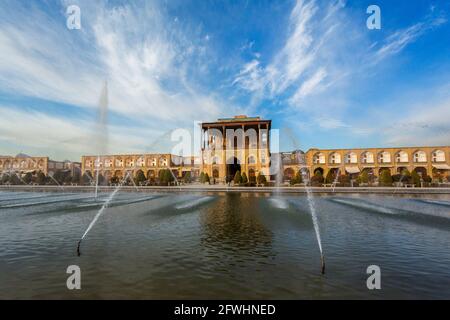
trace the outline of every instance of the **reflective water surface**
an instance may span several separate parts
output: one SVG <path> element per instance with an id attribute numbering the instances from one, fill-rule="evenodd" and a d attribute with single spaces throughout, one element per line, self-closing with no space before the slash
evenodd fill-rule
<path id="1" fill-rule="evenodd" d="M 327 267 L 325 276 L 320 274 L 320 255 L 306 198 L 302 195 L 277 195 L 245 193 L 202 194 L 170 193 L 119 193 L 82 242 L 80 258 L 76 254 L 77 242 L 108 196 L 102 193 L 98 199 L 87 193 L 36 193 L 0 192 L 0 299 L 30 298 L 35 299 L 79 298 L 158 299 L 343 299 L 347 298 L 370 299 L 450 298 L 450 196 L 412 198 L 398 196 L 352 195 L 314 196 Z M 66 287 L 68 265 L 80 265 L 82 290 L 69 291 Z M 370 264 L 381 267 L 381 290 L 368 290 L 366 269 Z"/>

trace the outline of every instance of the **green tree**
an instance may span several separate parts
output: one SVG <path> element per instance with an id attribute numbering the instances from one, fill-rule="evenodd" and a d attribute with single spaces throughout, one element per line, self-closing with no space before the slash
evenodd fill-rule
<path id="1" fill-rule="evenodd" d="M 204 179 L 206 184 L 207 183 L 210 184 L 210 178 L 208 174 L 209 173 L 205 173 Z"/>
<path id="2" fill-rule="evenodd" d="M 93 180 L 93 178 L 90 172 L 85 172 L 82 177 L 82 184 L 85 185 L 90 185 Z"/>
<path id="3" fill-rule="evenodd" d="M 9 181 L 12 185 L 19 185 L 24 183 L 19 179 L 19 178 L 16 173 L 12 174 L 11 175 Z"/>
<path id="4" fill-rule="evenodd" d="M 405 177 L 410 177 L 411 175 L 411 174 L 408 169 L 406 169 L 406 168 L 402 170 L 401 175 Z"/>
<path id="5" fill-rule="evenodd" d="M 44 185 L 45 183 L 46 178 L 43 172 L 39 171 L 37 174 L 36 179 L 36 183 L 39 185 Z"/>
<path id="6" fill-rule="evenodd" d="M 65 172 L 61 170 L 57 169 L 55 173 L 54 172 L 53 179 L 54 179 L 59 183 L 57 184 L 62 184 L 64 182 L 65 176 Z"/>
<path id="7" fill-rule="evenodd" d="M 357 179 L 359 184 L 367 184 L 369 181 L 369 176 L 367 170 L 363 170 L 359 175 Z"/>
<path id="8" fill-rule="evenodd" d="M 72 179 L 72 183 L 80 184 L 81 182 L 81 175 L 79 171 L 75 171 L 73 174 Z"/>
<path id="9" fill-rule="evenodd" d="M 311 185 L 316 186 L 320 186 L 324 183 L 324 179 L 323 175 L 320 171 L 316 171 L 313 177 L 311 177 Z"/>
<path id="10" fill-rule="evenodd" d="M 244 171 L 241 176 L 241 183 L 245 185 L 246 184 L 248 183 L 248 179 L 246 174 Z"/>
<path id="11" fill-rule="evenodd" d="M 66 175 L 63 182 L 66 184 L 71 184 L 73 180 L 74 177 L 69 173 L 70 174 L 66 174 Z"/>
<path id="12" fill-rule="evenodd" d="M 134 179 L 135 179 L 135 184 L 139 186 L 140 185 L 147 180 L 146 179 L 146 178 L 142 170 L 138 170 Z"/>
<path id="13" fill-rule="evenodd" d="M 98 182 L 97 180 L 98 185 L 103 185 L 105 181 L 105 180 L 104 176 L 100 173 L 99 172 L 97 179 L 98 177 Z"/>
<path id="14" fill-rule="evenodd" d="M 10 178 L 9 174 L 6 174 L 6 173 L 2 175 L 1 178 L 1 184 L 7 184 L 9 182 L 9 178 Z"/>
<path id="15" fill-rule="evenodd" d="M 191 183 L 191 174 L 188 170 L 188 173 L 187 171 L 184 177 L 183 180 L 185 183 Z"/>
<path id="16" fill-rule="evenodd" d="M 412 184 L 413 184 L 417 187 L 420 187 L 421 185 L 421 179 L 418 173 L 414 170 L 413 170 L 411 174 L 411 178 Z"/>
<path id="17" fill-rule="evenodd" d="M 201 172 L 199 179 L 201 184 L 202 182 L 202 184 L 205 183 L 205 173 L 203 172 Z"/>
<path id="18" fill-rule="evenodd" d="M 325 183 L 330 184 L 334 183 L 336 178 L 336 172 L 333 170 L 329 170 L 325 178 Z"/>
<path id="19" fill-rule="evenodd" d="M 236 172 L 234 178 L 234 183 L 236 184 L 240 184 L 242 180 L 242 178 L 239 170 L 237 171 Z"/>
<path id="20" fill-rule="evenodd" d="M 254 173 L 251 175 L 249 175 L 249 182 L 253 187 L 256 183 L 256 177 Z"/>
<path id="21" fill-rule="evenodd" d="M 432 181 L 432 177 L 428 175 L 425 175 L 423 178 L 424 183 L 425 181 L 426 186 L 430 186 L 429 185 Z"/>
<path id="22" fill-rule="evenodd" d="M 120 181 L 119 177 L 118 177 L 115 175 L 111 177 L 110 182 L 112 184 L 118 184 Z"/>
<path id="23" fill-rule="evenodd" d="M 302 175 L 300 169 L 291 180 L 290 183 L 292 185 L 299 184 L 303 182 L 303 180 Z"/>
<path id="24" fill-rule="evenodd" d="M 31 172 L 27 172 L 29 173 L 26 173 L 23 179 L 26 184 L 30 184 L 32 181 L 33 176 Z"/>
<path id="25" fill-rule="evenodd" d="M 389 169 L 384 169 L 386 170 L 382 170 L 381 175 L 380 173 L 379 181 L 381 186 L 392 186 L 393 180 Z"/>
<path id="26" fill-rule="evenodd" d="M 267 182 L 265 175 L 261 174 L 261 172 L 259 172 L 257 178 L 257 183 L 260 184 L 265 185 Z"/>
<path id="27" fill-rule="evenodd" d="M 164 179 L 165 183 L 169 184 L 175 180 L 173 175 L 170 169 L 166 169 L 164 173 Z"/>
<path id="28" fill-rule="evenodd" d="M 350 186 L 351 184 L 351 179 L 350 175 L 346 174 L 345 174 L 338 176 L 338 179 L 337 179 L 341 186 Z"/>

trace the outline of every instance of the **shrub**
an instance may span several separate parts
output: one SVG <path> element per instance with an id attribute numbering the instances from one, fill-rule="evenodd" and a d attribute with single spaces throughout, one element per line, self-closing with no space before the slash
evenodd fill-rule
<path id="1" fill-rule="evenodd" d="M 111 176 L 110 183 L 113 184 L 118 184 L 120 181 L 119 177 L 115 176 L 113 176 L 112 178 Z"/>
<path id="2" fill-rule="evenodd" d="M 200 176 L 199 177 L 200 183 L 203 183 L 201 184 L 205 183 L 205 176 L 204 172 L 201 172 Z"/>
<path id="3" fill-rule="evenodd" d="M 3 174 L 1 178 L 1 184 L 7 184 L 9 182 L 9 178 L 10 178 L 8 174 Z"/>
<path id="4" fill-rule="evenodd" d="M 335 172 L 333 170 L 329 170 L 325 178 L 325 183 L 330 184 L 334 183 L 335 179 Z"/>
<path id="5" fill-rule="evenodd" d="M 363 184 L 365 184 L 369 182 L 369 176 L 367 171 L 365 170 L 364 169 L 358 177 L 357 180 L 359 184 L 365 183 Z"/>
<path id="6" fill-rule="evenodd" d="M 412 170 L 411 177 L 412 185 L 413 183 L 416 187 L 420 187 L 421 185 L 421 179 L 418 173 L 414 170 L 413 172 Z"/>
<path id="7" fill-rule="evenodd" d="M 134 178 L 136 186 L 137 185 L 141 185 L 145 180 L 146 182 L 146 178 L 144 174 L 140 169 L 139 171 L 137 171 L 135 178 Z"/>
<path id="8" fill-rule="evenodd" d="M 91 173 L 85 172 L 82 177 L 82 184 L 85 185 L 90 185 L 92 180 L 92 175 L 90 174 Z"/>
<path id="9" fill-rule="evenodd" d="M 105 178 L 100 172 L 98 175 L 98 185 L 103 185 L 105 182 Z"/>
<path id="10" fill-rule="evenodd" d="M 33 177 L 31 172 L 27 172 L 29 173 L 26 173 L 23 179 L 26 184 L 30 184 L 32 181 L 32 179 Z"/>
<path id="11" fill-rule="evenodd" d="M 320 174 L 320 171 L 317 171 L 311 179 L 311 185 L 314 186 L 320 186 L 322 185 L 324 181 L 324 178 L 321 172 Z"/>
<path id="12" fill-rule="evenodd" d="M 162 175 L 161 174 L 162 180 L 162 184 L 164 185 L 168 185 L 175 180 L 170 169 L 164 169 Z"/>
<path id="13" fill-rule="evenodd" d="M 290 184 L 293 185 L 298 184 L 303 182 L 303 180 L 302 175 L 300 169 L 292 179 L 291 178 Z"/>
<path id="14" fill-rule="evenodd" d="M 236 184 L 240 184 L 242 180 L 242 178 L 239 170 L 238 170 L 235 175 L 234 178 L 234 183 Z"/>
<path id="15" fill-rule="evenodd" d="M 183 180 L 185 183 L 191 183 L 191 173 L 189 172 L 187 172 L 184 177 Z"/>
<path id="16" fill-rule="evenodd" d="M 9 182 L 13 185 L 18 185 L 23 184 L 23 183 L 17 175 L 15 172 L 13 175 L 12 173 L 9 179 Z"/>
<path id="17" fill-rule="evenodd" d="M 382 170 L 382 171 L 379 178 L 379 182 L 381 186 L 392 186 L 393 180 L 391 175 L 390 170 L 386 169 L 387 170 Z"/>
<path id="18" fill-rule="evenodd" d="M 58 183 L 59 184 L 63 184 L 64 180 L 65 180 L 67 175 L 69 175 L 69 173 L 61 170 L 56 170 L 56 171 L 53 176 L 53 177 Z"/>
<path id="19" fill-rule="evenodd" d="M 351 184 L 351 179 L 350 175 L 346 174 L 342 175 L 341 174 L 338 178 L 338 182 L 339 182 L 341 186 L 350 186 Z"/>
<path id="20" fill-rule="evenodd" d="M 209 173 L 206 173 L 204 179 L 205 179 L 205 183 L 211 184 L 210 183 L 210 178 L 208 174 Z"/>
<path id="21" fill-rule="evenodd" d="M 248 181 L 247 176 L 245 172 L 243 172 L 241 178 L 241 183 L 245 185 L 246 183 L 247 185 Z"/>
<path id="22" fill-rule="evenodd" d="M 45 178 L 44 172 L 43 174 L 40 170 L 37 174 L 36 178 L 36 182 L 38 185 L 42 185 L 45 184 L 46 176 Z"/>
<path id="23" fill-rule="evenodd" d="M 262 175 L 259 171 L 257 178 L 257 183 L 260 184 L 266 185 L 267 183 L 267 181 L 265 175 Z"/>

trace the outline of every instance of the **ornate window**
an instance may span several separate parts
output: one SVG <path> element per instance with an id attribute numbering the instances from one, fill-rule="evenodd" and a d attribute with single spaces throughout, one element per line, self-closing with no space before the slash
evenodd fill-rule
<path id="1" fill-rule="evenodd" d="M 405 163 L 409 161 L 409 159 L 408 154 L 404 151 L 399 151 L 396 155 L 396 162 L 399 163 Z"/>
<path id="2" fill-rule="evenodd" d="M 378 162 L 381 163 L 390 163 L 391 161 L 391 155 L 390 153 L 386 151 L 383 151 L 379 153 L 378 158 Z"/>
<path id="3" fill-rule="evenodd" d="M 420 163 L 427 162 L 427 157 L 425 152 L 420 150 L 415 152 L 413 158 L 415 163 Z"/>
<path id="4" fill-rule="evenodd" d="M 325 155 L 322 153 L 316 153 L 313 157 L 313 163 L 316 164 L 325 164 Z"/>
<path id="5" fill-rule="evenodd" d="M 159 165 L 162 166 L 167 166 L 167 159 L 165 157 L 161 157 L 159 160 Z"/>
<path id="6" fill-rule="evenodd" d="M 350 152 L 345 155 L 345 163 L 350 164 L 356 164 L 357 162 L 357 157 L 356 153 L 352 152 Z"/>
<path id="7" fill-rule="evenodd" d="M 333 152 L 329 157 L 329 162 L 332 164 L 340 164 L 341 162 L 341 155 L 339 153 Z"/>
<path id="8" fill-rule="evenodd" d="M 115 160 L 115 166 L 118 167 L 123 167 L 123 160 L 119 158 Z"/>
<path id="9" fill-rule="evenodd" d="M 445 152 L 441 150 L 435 150 L 432 154 L 432 162 L 444 162 L 446 161 L 445 156 Z"/>
<path id="10" fill-rule="evenodd" d="M 140 167 L 144 167 L 145 165 L 145 161 L 143 157 L 139 157 L 137 160 L 137 166 Z"/>
<path id="11" fill-rule="evenodd" d="M 368 150 L 361 155 L 361 162 L 367 164 L 375 163 L 374 162 L 374 154 Z"/>
<path id="12" fill-rule="evenodd" d="M 112 160 L 110 159 L 106 159 L 104 162 L 105 167 L 108 168 L 112 167 Z"/>

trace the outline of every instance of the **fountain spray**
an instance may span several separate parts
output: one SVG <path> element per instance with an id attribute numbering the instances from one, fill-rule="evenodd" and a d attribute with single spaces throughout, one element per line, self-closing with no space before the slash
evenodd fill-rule
<path id="1" fill-rule="evenodd" d="M 98 196 L 99 175 L 100 169 L 100 154 L 105 154 L 106 148 L 108 141 L 108 129 L 107 125 L 108 105 L 108 90 L 107 81 L 105 81 L 104 84 L 99 101 L 99 105 L 98 118 L 96 127 L 97 139 L 97 147 L 98 155 L 95 167 L 96 167 L 95 192 L 95 198 L 99 197 Z"/>
<path id="2" fill-rule="evenodd" d="M 81 254 L 80 250 L 81 242 L 92 228 L 96 222 L 103 213 L 109 204 L 113 199 L 123 184 L 129 176 L 129 171 L 126 176 L 122 180 L 104 203 L 101 208 L 97 213 L 94 218 L 91 222 L 79 241 L 78 240 L 77 251 L 77 255 L 80 256 Z"/>
<path id="3" fill-rule="evenodd" d="M 325 260 L 321 242 L 320 232 L 316 213 L 314 201 L 312 191 L 308 185 L 309 179 L 308 175 L 306 171 L 306 162 L 304 156 L 299 159 L 299 161 L 301 166 L 300 170 L 303 180 L 305 183 L 305 187 L 307 195 L 307 200 L 310 211 L 315 232 L 316 237 L 318 244 L 320 252 L 321 260 L 321 274 L 325 274 Z M 298 146 L 296 139 L 290 130 L 286 129 L 294 144 Z"/>

